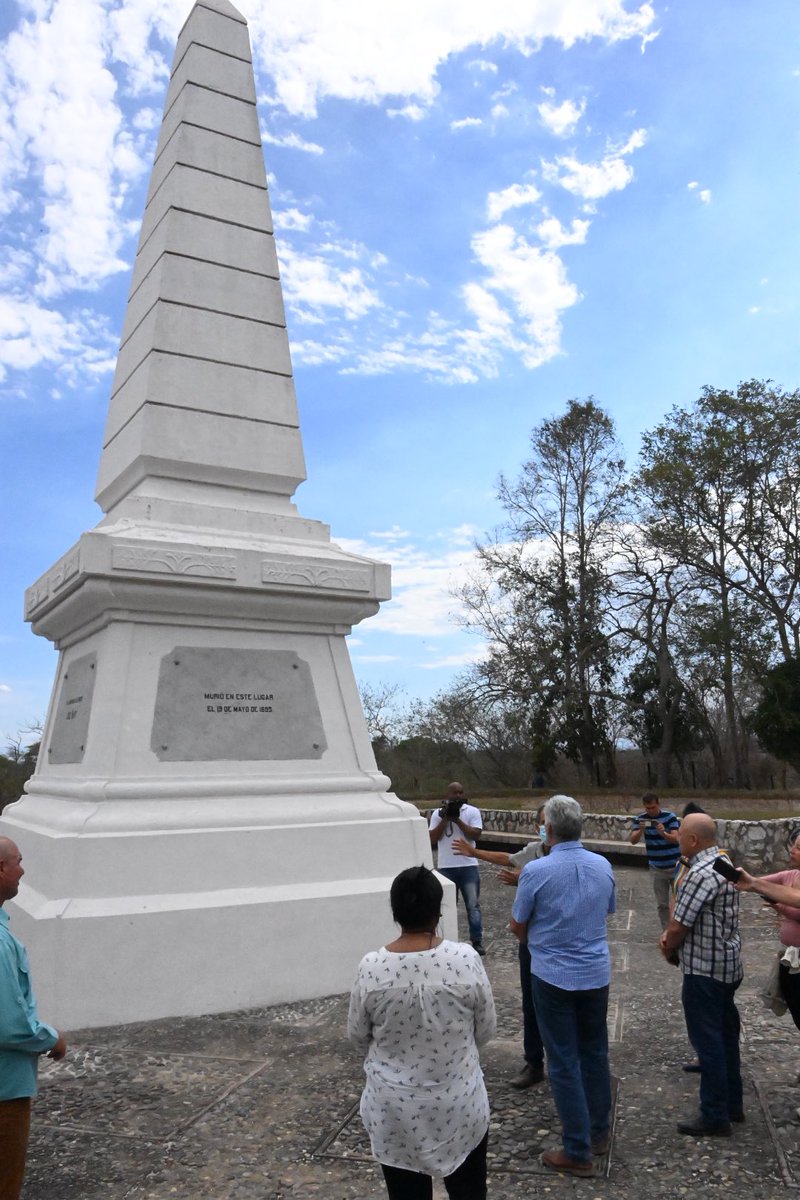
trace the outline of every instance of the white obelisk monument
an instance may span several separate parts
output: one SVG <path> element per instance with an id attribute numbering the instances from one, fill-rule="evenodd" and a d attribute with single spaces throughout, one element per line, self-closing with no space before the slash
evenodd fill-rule
<path id="1" fill-rule="evenodd" d="M 26 616 L 61 652 L 37 770 L 23 799 L 4 811 L 0 831 L 20 844 L 28 872 L 13 910 L 13 923 L 33 956 L 41 1009 L 66 1028 L 226 1010 L 347 990 L 360 954 L 391 937 L 387 887 L 399 869 L 432 860 L 425 822 L 414 808 L 386 792 L 390 782 L 376 769 L 344 638 L 389 595 L 389 568 L 331 545 L 328 526 L 299 516 L 291 499 L 305 471 L 265 173 L 247 23 L 228 0 L 198 0 L 179 37 L 140 237 L 99 468 L 97 500 L 106 516 L 26 592 Z M 454 932 L 451 888 L 446 927 Z"/>

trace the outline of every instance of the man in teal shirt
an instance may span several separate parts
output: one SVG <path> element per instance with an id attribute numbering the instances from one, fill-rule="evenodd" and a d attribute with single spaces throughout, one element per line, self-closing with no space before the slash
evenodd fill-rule
<path id="1" fill-rule="evenodd" d="M 38 1020 L 35 998 L 31 989 L 28 961 L 24 946 L 10 933 L 8 914 L 1 910 L 4 902 L 16 896 L 23 873 L 20 850 L 10 839 L 0 836 L 0 1200 L 19 1200 L 22 1188 L 30 1124 L 31 1097 L 36 1094 L 38 1058 L 42 1053 L 55 1060 L 61 1060 L 67 1051 L 63 1034 Z"/>

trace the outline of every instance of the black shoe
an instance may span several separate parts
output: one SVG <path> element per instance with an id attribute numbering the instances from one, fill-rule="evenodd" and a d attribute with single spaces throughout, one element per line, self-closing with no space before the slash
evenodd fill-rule
<path id="1" fill-rule="evenodd" d="M 484 957 L 486 953 L 482 943 L 478 942 L 473 942 L 472 945 L 474 950 L 482 957 Z"/>
<path id="2" fill-rule="evenodd" d="M 712 1137 L 729 1137 L 732 1133 L 730 1122 L 709 1122 L 700 1114 L 693 1119 L 678 1123 L 677 1127 L 678 1133 L 699 1137 L 705 1136 Z"/>
<path id="3" fill-rule="evenodd" d="M 744 1123 L 746 1119 L 745 1114 L 743 1110 L 739 1110 L 730 1114 L 730 1121 L 734 1123 Z"/>
<path id="4" fill-rule="evenodd" d="M 699 1062 L 694 1060 L 686 1063 L 682 1066 L 682 1070 L 687 1073 L 700 1073 L 701 1069 Z"/>
<path id="5" fill-rule="evenodd" d="M 514 1079 L 510 1081 L 510 1086 L 518 1090 L 524 1090 L 544 1081 L 545 1073 L 543 1064 L 534 1065 L 526 1063 L 519 1075 Z"/>

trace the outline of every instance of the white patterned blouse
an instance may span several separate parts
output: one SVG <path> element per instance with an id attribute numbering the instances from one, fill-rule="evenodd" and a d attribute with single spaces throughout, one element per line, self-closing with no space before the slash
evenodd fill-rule
<path id="1" fill-rule="evenodd" d="M 479 1143 L 489 1127 L 489 1106 L 477 1049 L 496 1033 L 496 1016 L 491 987 L 480 957 L 469 945 L 446 941 L 428 951 L 400 953 L 383 949 L 367 954 L 361 961 L 351 996 L 347 1037 L 365 1052 L 366 1084 L 359 1109 L 376 1159 L 388 1165 L 438 1176 L 451 1175 Z"/>

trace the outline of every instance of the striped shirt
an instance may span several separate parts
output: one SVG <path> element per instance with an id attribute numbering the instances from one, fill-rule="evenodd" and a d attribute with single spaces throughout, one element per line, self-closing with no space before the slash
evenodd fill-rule
<path id="1" fill-rule="evenodd" d="M 615 879 L 609 863 L 599 855 L 584 849 L 580 841 L 556 843 L 548 855 L 528 864 L 522 871 L 512 911 L 514 920 L 527 926 L 527 939 L 532 959 L 532 972 L 547 983 L 568 991 L 587 990 L 606 986 L 610 979 L 610 958 L 607 939 L 606 915 L 615 911 Z"/>
<path id="2" fill-rule="evenodd" d="M 641 829 L 644 823 L 645 843 L 649 867 L 655 869 L 674 870 L 680 857 L 679 845 L 664 838 L 652 825 L 653 821 L 662 823 L 666 832 L 672 832 L 680 829 L 680 822 L 672 811 L 660 810 L 656 819 L 645 811 L 633 819 L 632 830 Z"/>
<path id="3" fill-rule="evenodd" d="M 692 858 L 679 890 L 673 915 L 674 919 L 691 930 L 678 950 L 683 973 L 709 977 L 724 983 L 737 983 L 742 979 L 741 944 L 739 929 L 739 895 L 733 886 L 713 869 L 713 862 L 720 852 L 718 847 L 714 846 L 701 851 Z"/>

